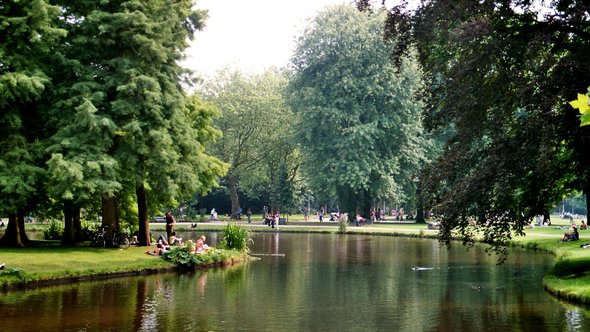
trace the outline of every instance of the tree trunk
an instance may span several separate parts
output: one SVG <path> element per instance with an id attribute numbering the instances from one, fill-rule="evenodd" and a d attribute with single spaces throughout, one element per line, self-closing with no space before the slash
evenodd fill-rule
<path id="1" fill-rule="evenodd" d="M 119 230 L 119 218 L 118 201 L 116 196 L 110 196 L 105 193 L 102 197 L 102 226 L 106 226 L 108 231 L 114 232 Z"/>
<path id="2" fill-rule="evenodd" d="M 63 210 L 64 216 L 64 232 L 62 236 L 62 244 L 68 244 L 70 245 L 83 241 L 82 234 L 80 212 L 80 208 L 76 206 L 70 201 L 65 201 Z"/>
<path id="3" fill-rule="evenodd" d="M 20 219 L 18 215 L 13 213 L 8 215 L 9 219 L 5 233 L 1 241 L 3 245 L 15 247 L 19 247 L 26 246 L 29 241 L 24 230 L 24 215 Z"/>
<path id="4" fill-rule="evenodd" d="M 77 242 L 81 242 L 84 240 L 83 237 L 81 221 L 81 209 L 80 207 L 76 207 L 73 212 L 73 223 L 74 229 L 73 227 L 75 241 Z"/>
<path id="5" fill-rule="evenodd" d="M 151 246 L 151 241 L 149 225 L 148 217 L 147 204 L 147 199 L 145 189 L 143 182 L 138 182 L 136 186 L 136 192 L 138 208 L 139 229 L 138 236 L 138 241 L 140 246 Z"/>
<path id="6" fill-rule="evenodd" d="M 19 227 L 19 232 L 20 240 L 24 245 L 28 245 L 30 241 L 25 231 L 25 213 L 23 212 L 18 212 L 17 216 L 17 220 Z"/>
<path id="7" fill-rule="evenodd" d="M 548 224 L 546 225 L 551 226 L 550 214 L 548 210 L 545 210 L 543 214 L 543 223 L 544 225 L 546 221 L 547 223 Z"/>
<path id="8" fill-rule="evenodd" d="M 372 196 L 370 190 L 363 190 L 362 197 L 361 206 L 363 215 L 361 216 L 364 218 L 370 218 L 371 208 L 372 204 Z"/>
<path id="9" fill-rule="evenodd" d="M 237 192 L 237 177 L 233 175 L 229 175 L 231 176 L 228 176 L 229 188 L 231 203 L 231 218 L 233 219 L 237 219 L 237 210 L 239 207 L 239 198 Z"/>
<path id="10" fill-rule="evenodd" d="M 424 205 L 422 195 L 421 182 L 419 181 L 417 182 L 416 195 L 416 205 L 417 203 L 416 209 L 417 207 L 416 214 L 416 223 L 422 224 L 426 223 L 424 215 Z"/>

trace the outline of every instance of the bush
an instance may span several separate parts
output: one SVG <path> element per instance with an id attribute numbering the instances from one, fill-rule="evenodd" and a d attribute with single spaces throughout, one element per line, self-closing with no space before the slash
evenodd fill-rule
<path id="1" fill-rule="evenodd" d="M 16 279 L 20 281 L 24 281 L 28 278 L 24 270 L 17 268 L 7 268 L 0 271 L 0 277 L 11 277 Z"/>
<path id="2" fill-rule="evenodd" d="M 206 216 L 207 210 L 205 208 L 201 208 L 199 211 L 200 218 L 199 221 L 204 222 L 202 221 L 206 221 L 205 214 Z"/>
<path id="3" fill-rule="evenodd" d="M 206 253 L 200 254 L 196 254 L 192 253 L 190 247 L 186 246 L 187 247 L 174 247 L 170 250 L 165 252 L 162 256 L 166 260 L 172 262 L 180 268 L 186 270 L 192 269 L 197 266 L 206 265 L 214 263 L 219 263 L 224 261 L 230 257 L 226 251 L 218 249 L 212 248 Z"/>
<path id="4" fill-rule="evenodd" d="M 253 240 L 250 237 L 250 233 L 245 228 L 238 225 L 234 223 L 228 223 L 223 232 L 223 238 L 220 242 L 219 247 L 229 249 L 237 250 L 237 251 L 249 253 L 249 249 L 247 244 Z"/>
<path id="5" fill-rule="evenodd" d="M 51 220 L 48 227 L 47 228 L 43 230 L 43 235 L 45 240 L 57 240 L 61 239 L 64 231 L 64 227 L 63 223 L 55 220 Z"/>
<path id="6" fill-rule="evenodd" d="M 196 257 L 197 255 L 191 253 L 190 248 L 186 247 L 173 247 L 172 249 L 165 252 L 162 255 L 164 259 L 173 263 L 177 265 L 178 267 L 186 269 L 194 268 L 197 264 L 199 260 Z"/>
<path id="7" fill-rule="evenodd" d="M 95 234 L 97 229 L 100 227 L 100 222 L 96 222 L 92 221 L 82 220 L 81 224 L 83 240 L 85 241 L 89 241 L 93 240 Z"/>
<path id="8" fill-rule="evenodd" d="M 341 219 L 339 222 L 339 233 L 344 234 L 347 232 L 347 220 Z"/>

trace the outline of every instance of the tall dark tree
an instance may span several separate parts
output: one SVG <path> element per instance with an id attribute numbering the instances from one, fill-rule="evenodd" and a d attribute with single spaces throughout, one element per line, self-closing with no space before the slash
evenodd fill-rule
<path id="1" fill-rule="evenodd" d="M 7 230 L 2 240 L 3 244 L 21 246 L 28 242 L 24 227 L 25 214 L 31 211 L 43 197 L 44 157 L 44 138 L 43 124 L 38 121 L 42 114 L 48 100 L 48 94 L 52 78 L 51 70 L 60 51 L 56 47 L 66 34 L 65 30 L 58 28 L 59 7 L 50 5 L 46 0 L 33 0 L 29 1 L 11 1 L 0 3 L 0 71 L 0 214 L 10 216 Z"/>
<path id="2" fill-rule="evenodd" d="M 492 244 L 491 248 L 505 253 L 504 243 L 514 234 L 523 234 L 523 227 L 536 215 L 544 215 L 566 194 L 575 190 L 583 192 L 590 200 L 590 127 L 580 127 L 578 112 L 566 103 L 575 98 L 575 91 L 585 91 L 590 82 L 586 68 L 590 66 L 590 8 L 586 1 L 560 1 L 544 2 L 520 1 L 425 1 L 414 11 L 407 10 L 404 5 L 391 9 L 387 27 L 388 34 L 400 42 L 394 54 L 398 57 L 416 47 L 429 85 L 425 97 L 428 107 L 425 121 L 429 129 L 450 128 L 454 134 L 448 142 L 443 154 L 425 173 L 423 191 L 428 194 L 436 210 L 443 219 L 442 240 L 448 243 L 453 232 L 458 230 L 468 244 L 474 238 L 467 221 L 468 215 L 478 215 L 483 223 L 486 242 Z"/>

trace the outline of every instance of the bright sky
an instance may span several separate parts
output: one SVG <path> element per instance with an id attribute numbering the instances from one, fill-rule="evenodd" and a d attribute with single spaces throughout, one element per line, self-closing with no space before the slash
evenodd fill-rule
<path id="1" fill-rule="evenodd" d="M 305 27 L 306 20 L 312 17 L 327 5 L 352 2 L 348 0 L 196 0 L 196 8 L 209 10 L 209 15 L 204 30 L 197 33 L 191 47 L 188 51 L 184 66 L 210 77 L 217 71 L 226 66 L 239 69 L 246 72 L 261 72 L 270 66 L 283 67 L 287 65 L 293 51 L 295 39 Z"/>

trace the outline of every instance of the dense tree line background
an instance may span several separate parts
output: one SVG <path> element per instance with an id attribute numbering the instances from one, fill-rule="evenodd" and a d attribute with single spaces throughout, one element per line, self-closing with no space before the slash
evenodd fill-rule
<path id="1" fill-rule="evenodd" d="M 473 228 L 468 227 L 468 218 L 476 216 L 488 242 L 498 250 L 537 215 L 548 215 L 567 196 L 585 197 L 587 207 L 590 189 L 589 126 L 580 126 L 579 112 L 566 103 L 588 88 L 589 53 L 588 6 L 583 1 L 420 1 L 389 8 L 367 1 L 328 7 L 314 17 L 298 39 L 289 69 L 270 69 L 261 74 L 248 74 L 227 68 L 205 82 L 178 65 L 189 42 L 204 25 L 207 13 L 194 9 L 191 0 L 107 1 L 34 0 L 0 4 L 0 215 L 10 218 L 3 244 L 26 245 L 25 218 L 28 214 L 64 220 L 63 243 L 81 242 L 82 221 L 98 217 L 113 230 L 125 227 L 139 231 L 141 244 L 149 244 L 149 218 L 171 207 L 182 218 L 192 219 L 213 207 L 236 218 L 238 208 L 260 213 L 263 206 L 281 213 L 324 207 L 367 216 L 370 209 L 402 207 L 424 220 L 424 211 L 435 213 L 443 222 L 441 237 L 446 242 L 458 231 L 467 243 L 473 242 Z"/>

